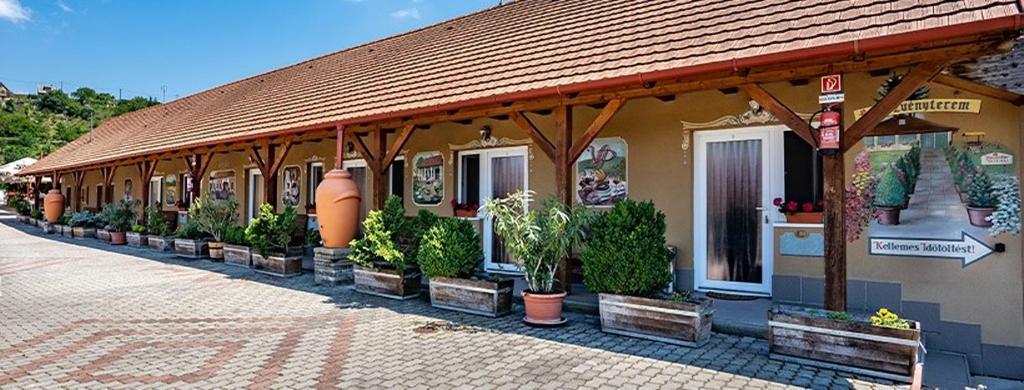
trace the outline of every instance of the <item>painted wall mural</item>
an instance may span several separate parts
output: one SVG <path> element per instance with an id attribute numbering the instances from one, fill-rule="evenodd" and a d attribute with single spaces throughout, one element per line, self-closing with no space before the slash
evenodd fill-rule
<path id="1" fill-rule="evenodd" d="M 425 206 L 436 206 L 441 204 L 444 196 L 444 166 L 443 155 L 437 151 L 417 153 L 413 160 L 413 200 L 416 205 Z"/>
<path id="2" fill-rule="evenodd" d="M 165 177 L 164 184 L 164 194 L 165 204 L 168 206 L 175 206 L 177 201 L 178 183 L 176 175 L 170 174 Z"/>
<path id="3" fill-rule="evenodd" d="M 220 171 L 211 173 L 209 181 L 210 183 L 210 193 L 213 199 L 222 200 L 235 199 L 236 193 L 235 188 L 235 171 Z"/>
<path id="4" fill-rule="evenodd" d="M 576 190 L 578 201 L 583 205 L 593 207 L 610 207 L 617 200 L 625 199 L 628 195 L 627 166 L 627 145 L 622 138 L 604 138 L 594 140 L 591 144 L 583 153 L 576 164 L 577 182 Z"/>
<path id="5" fill-rule="evenodd" d="M 129 201 L 133 199 L 132 193 L 133 189 L 133 183 L 131 179 L 125 179 L 124 184 L 124 188 L 123 199 Z"/>
<path id="6" fill-rule="evenodd" d="M 283 184 L 282 203 L 287 206 L 297 206 L 299 202 L 301 193 L 300 176 L 300 171 L 297 165 L 283 168 Z"/>

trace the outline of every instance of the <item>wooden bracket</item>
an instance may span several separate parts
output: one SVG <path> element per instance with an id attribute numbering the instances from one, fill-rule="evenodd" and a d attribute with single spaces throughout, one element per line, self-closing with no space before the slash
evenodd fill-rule
<path id="1" fill-rule="evenodd" d="M 809 124 L 802 119 L 778 99 L 756 83 L 748 83 L 740 86 L 748 95 L 781 122 L 792 130 L 806 142 L 813 147 L 817 148 L 818 142 Z"/>
<path id="2" fill-rule="evenodd" d="M 533 125 L 533 123 L 523 114 L 519 112 L 510 112 L 510 117 L 534 142 L 541 150 L 546 155 L 553 161 L 556 159 L 555 147 L 549 139 Z"/>
<path id="3" fill-rule="evenodd" d="M 381 162 L 381 166 L 385 168 L 389 167 L 394 161 L 415 130 L 417 126 L 410 124 L 404 126 L 398 134 L 393 144 Z"/>
<path id="4" fill-rule="evenodd" d="M 359 136 L 353 132 L 346 132 L 345 136 L 347 137 L 349 141 L 353 142 L 353 144 L 362 157 L 367 161 L 367 165 L 372 167 L 376 165 L 376 159 L 360 136 Z"/>
<path id="5" fill-rule="evenodd" d="M 575 163 L 582 153 L 587 148 L 606 126 L 617 112 L 621 109 L 625 102 L 624 97 L 610 100 L 591 123 L 583 134 L 580 139 L 576 141 L 569 151 L 569 156 L 568 160 L 569 164 Z"/>
<path id="6" fill-rule="evenodd" d="M 848 150 L 892 112 L 895 108 L 909 97 L 919 88 L 936 76 L 948 65 L 948 60 L 937 60 L 917 64 L 902 78 L 901 82 L 884 97 L 873 106 L 859 119 L 846 129 L 843 138 L 842 147 L 844 152 Z"/>

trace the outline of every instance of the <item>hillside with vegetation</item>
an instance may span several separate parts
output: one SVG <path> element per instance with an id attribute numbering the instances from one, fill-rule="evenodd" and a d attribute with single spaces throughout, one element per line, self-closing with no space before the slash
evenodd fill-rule
<path id="1" fill-rule="evenodd" d="M 84 134 L 112 117 L 158 104 L 157 102 L 141 97 L 126 99 L 119 99 L 108 93 L 100 93 L 90 88 L 80 88 L 69 94 L 56 90 L 36 95 L 18 95 L 0 100 L 0 165 L 25 157 L 38 158 L 55 150 Z"/>

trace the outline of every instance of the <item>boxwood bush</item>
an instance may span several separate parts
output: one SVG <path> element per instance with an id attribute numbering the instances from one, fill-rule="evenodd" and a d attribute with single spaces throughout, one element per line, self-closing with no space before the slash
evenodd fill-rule
<path id="1" fill-rule="evenodd" d="M 584 245 L 581 258 L 583 267 L 583 278 L 588 290 L 593 292 L 635 296 L 651 296 L 668 285 L 672 277 L 670 270 L 671 254 L 665 246 L 665 234 L 666 230 L 665 215 L 656 209 L 652 202 L 638 202 L 627 199 L 616 203 L 613 208 L 594 217 L 591 222 L 590 236 Z"/>
<path id="2" fill-rule="evenodd" d="M 417 260 L 423 272 L 429 277 L 447 277 L 451 278 L 471 276 L 480 263 L 483 255 L 480 239 L 472 224 L 466 220 L 447 218 L 437 222 L 425 232 L 421 240 Z"/>

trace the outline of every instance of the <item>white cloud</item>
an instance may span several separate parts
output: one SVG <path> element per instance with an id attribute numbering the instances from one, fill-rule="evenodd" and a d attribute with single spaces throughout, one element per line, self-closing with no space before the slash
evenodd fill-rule
<path id="1" fill-rule="evenodd" d="M 31 10 L 22 6 L 19 0 L 0 0 L 0 19 L 6 19 L 16 23 L 31 20 Z"/>
<path id="2" fill-rule="evenodd" d="M 59 8 L 63 11 L 67 13 L 71 13 L 75 11 L 63 1 L 62 0 L 58 0 L 56 3 Z"/>
<path id="3" fill-rule="evenodd" d="M 414 8 L 403 9 L 392 12 L 390 15 L 393 18 L 402 20 L 407 19 L 411 19 L 420 20 L 421 16 L 418 9 L 414 7 Z"/>

